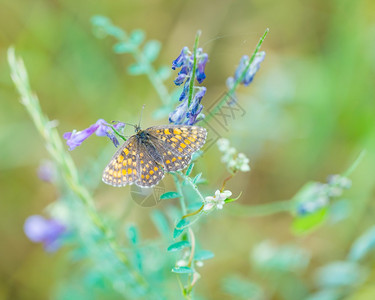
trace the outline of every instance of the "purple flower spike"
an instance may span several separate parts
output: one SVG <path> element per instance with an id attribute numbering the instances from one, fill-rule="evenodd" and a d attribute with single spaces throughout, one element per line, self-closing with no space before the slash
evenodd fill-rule
<path id="1" fill-rule="evenodd" d="M 183 101 L 183 100 L 187 99 L 189 89 L 190 85 L 190 78 L 188 78 L 185 83 L 184 86 L 183 90 L 179 98 L 179 101 Z"/>
<path id="2" fill-rule="evenodd" d="M 169 114 L 169 119 L 170 123 L 173 123 L 177 125 L 182 123 L 187 113 L 188 109 L 188 105 L 187 101 L 183 101 L 174 111 Z"/>
<path id="3" fill-rule="evenodd" d="M 186 74 L 179 74 L 175 80 L 174 81 L 175 85 L 179 86 L 180 85 L 183 83 L 186 77 Z"/>
<path id="4" fill-rule="evenodd" d="M 68 132 L 63 135 L 63 138 L 67 140 L 67 145 L 69 146 L 69 150 L 71 151 L 82 144 L 83 141 L 85 140 L 95 132 L 99 127 L 100 126 L 96 124 L 92 124 L 89 128 L 82 130 L 84 131 L 79 131 L 73 130 L 72 132 Z"/>
<path id="5" fill-rule="evenodd" d="M 184 47 L 181 52 L 179 56 L 172 62 L 172 69 L 175 70 L 177 68 L 181 67 L 186 59 L 186 54 L 187 54 L 189 50 L 188 47 Z"/>
<path id="6" fill-rule="evenodd" d="M 208 60 L 208 55 L 205 53 L 203 53 L 200 58 L 198 62 L 198 64 L 196 72 L 196 77 L 199 84 L 201 84 L 204 80 L 206 78 L 205 71 L 205 67 Z"/>
<path id="7" fill-rule="evenodd" d="M 65 226 L 56 220 L 52 219 L 46 219 L 39 215 L 34 215 L 27 218 L 24 225 L 24 231 L 27 237 L 32 241 L 38 243 L 43 243 L 44 247 L 47 252 L 53 252 L 60 248 L 61 244 L 60 238 L 66 230 Z"/>
<path id="8" fill-rule="evenodd" d="M 243 83 L 246 87 L 247 86 L 252 82 L 256 73 L 259 69 L 260 67 L 260 63 L 264 60 L 265 56 L 265 52 L 259 52 L 255 57 L 243 81 Z"/>

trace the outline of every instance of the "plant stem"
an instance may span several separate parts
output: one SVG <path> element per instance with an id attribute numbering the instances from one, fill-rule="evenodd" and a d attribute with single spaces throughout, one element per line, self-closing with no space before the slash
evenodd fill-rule
<path id="1" fill-rule="evenodd" d="M 193 95 L 194 83 L 195 78 L 196 74 L 197 55 L 197 50 L 199 42 L 200 34 L 201 36 L 201 32 L 199 29 L 196 34 L 193 52 L 193 60 L 192 75 L 189 84 L 188 106 L 189 107 L 192 100 Z"/>
<path id="2" fill-rule="evenodd" d="M 232 96 L 240 83 L 241 83 L 249 69 L 251 65 L 254 60 L 256 55 L 259 51 L 261 46 L 269 31 L 268 27 L 264 33 L 262 37 L 260 39 L 251 57 L 246 67 L 239 77 L 235 82 L 233 86 L 225 95 L 220 101 L 208 114 L 205 119 L 205 121 L 209 121 L 224 105 Z"/>
<path id="3" fill-rule="evenodd" d="M 37 129 L 45 141 L 47 150 L 56 163 L 62 174 L 67 184 L 83 203 L 90 218 L 93 223 L 103 235 L 110 248 L 119 261 L 128 269 L 137 283 L 145 289 L 149 288 L 145 280 L 132 266 L 128 258 L 121 248 L 115 240 L 112 230 L 105 224 L 96 210 L 93 199 L 88 191 L 80 182 L 77 170 L 71 156 L 66 152 L 59 134 L 57 130 L 48 125 L 52 122 L 44 115 L 40 106 L 38 98 L 31 90 L 29 83 L 27 72 L 21 59 L 17 59 L 13 48 L 9 48 L 8 53 L 8 59 L 11 70 L 11 76 L 17 89 L 21 96 L 21 101 L 30 115 Z"/>
<path id="4" fill-rule="evenodd" d="M 180 194 L 180 195 L 179 199 L 182 212 L 182 215 L 186 215 L 187 211 L 185 202 L 182 190 L 181 185 L 177 176 L 175 173 L 172 173 L 172 174 L 175 184 L 178 194 Z"/>
<path id="5" fill-rule="evenodd" d="M 197 186 L 193 183 L 191 178 L 180 171 L 176 172 L 178 174 L 187 182 L 188 182 L 191 187 L 193 188 L 200 198 L 202 202 L 202 204 L 205 200 L 201 193 L 200 192 Z"/>
<path id="6" fill-rule="evenodd" d="M 342 176 L 347 177 L 351 175 L 351 174 L 357 167 L 362 160 L 366 153 L 366 150 L 362 150 L 356 159 L 353 163 L 342 175 Z"/>

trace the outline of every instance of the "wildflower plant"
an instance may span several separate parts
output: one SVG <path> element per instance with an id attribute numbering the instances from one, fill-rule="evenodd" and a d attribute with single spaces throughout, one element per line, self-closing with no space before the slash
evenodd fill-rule
<path id="1" fill-rule="evenodd" d="M 46 210 L 50 217 L 32 216 L 25 222 L 24 232 L 32 241 L 44 243 L 47 250 L 56 250 L 66 244 L 73 246 L 72 255 L 76 260 L 86 260 L 84 273 L 103 282 L 103 290 L 109 295 L 132 299 L 176 299 L 176 290 L 164 287 L 171 278 L 171 272 L 176 274 L 177 280 L 172 286 L 178 286 L 185 299 L 192 299 L 196 285 L 201 279 L 200 268 L 204 267 L 205 261 L 215 257 L 214 249 L 202 249 L 195 224 L 212 213 L 225 211 L 247 217 L 269 215 L 286 211 L 295 217 L 294 232 L 304 233 L 323 223 L 324 218 L 314 218 L 314 214 L 319 213 L 351 185 L 348 177 L 360 159 L 344 174 L 332 176 L 326 184 L 313 183 L 304 188 L 289 200 L 257 205 L 228 204 L 238 199 L 242 191 L 231 191 L 225 187 L 227 182 L 237 174 L 250 171 L 249 158 L 231 146 L 228 139 L 218 139 L 218 151 L 222 153 L 221 161 L 230 174 L 219 187 L 209 184 L 222 178 L 204 179 L 204 170 L 199 170 L 199 163 L 202 158 L 201 152 L 197 151 L 186 169 L 171 173 L 175 188 L 162 194 L 159 199 L 172 203 L 164 212 L 154 208 L 151 213 L 151 218 L 160 236 L 150 241 L 144 240 L 136 223 L 126 223 L 125 232 L 126 242 L 116 235 L 111 222 L 98 211 L 90 191 L 82 182 L 80 175 L 67 149 L 74 150 L 91 136 L 106 136 L 117 148 L 121 140 L 125 141 L 124 131 L 128 126 L 120 122 L 110 123 L 100 119 L 85 129 L 79 131 L 75 130 L 61 135 L 42 111 L 38 98 L 31 90 L 27 73 L 22 61 L 16 57 L 13 49 L 9 49 L 8 55 L 12 78 L 21 96 L 21 103 L 25 106 L 44 141 L 58 173 L 56 187 L 61 191 L 61 197 Z M 161 108 L 153 115 L 177 125 L 199 125 L 204 118 L 206 122 L 229 100 L 233 98 L 239 85 L 249 86 L 265 57 L 265 53 L 259 51 L 269 29 L 263 35 L 251 56 L 243 56 L 234 76 L 227 80 L 228 93 L 208 114 L 204 113 L 204 98 L 207 88 L 201 85 L 206 78 L 205 71 L 209 57 L 199 45 L 200 32 L 197 33 L 192 52 L 185 46 L 169 68 L 178 72 L 174 80 L 175 85 L 181 87 L 176 102 L 163 83 L 171 74 L 165 65 L 158 68 L 153 67 L 162 45 L 155 40 L 145 41 L 145 33 L 137 28 L 129 34 L 115 25 L 106 17 L 96 16 L 91 19 L 97 37 L 113 36 L 117 41 L 113 48 L 114 52 L 119 54 L 126 53 L 132 55 L 136 62 L 128 67 L 130 75 L 146 75 L 161 101 Z M 245 288 L 253 288 L 260 294 L 258 287 L 244 283 Z M 178 198 L 179 208 L 174 207 Z M 78 274 L 74 274 L 74 278 L 81 279 Z M 203 183 L 209 183 L 203 190 Z M 273 256 L 278 252 L 273 250 Z"/>

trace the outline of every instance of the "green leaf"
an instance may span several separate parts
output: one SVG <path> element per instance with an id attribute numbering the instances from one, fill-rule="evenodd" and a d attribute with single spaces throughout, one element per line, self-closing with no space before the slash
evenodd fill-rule
<path id="1" fill-rule="evenodd" d="M 187 169 L 186 174 L 186 176 L 189 176 L 191 173 L 194 166 L 194 163 L 191 163 Z"/>
<path id="2" fill-rule="evenodd" d="M 129 66 L 128 69 L 129 74 L 134 75 L 140 75 L 146 73 L 147 69 L 147 66 L 134 63 Z"/>
<path id="3" fill-rule="evenodd" d="M 292 225 L 292 231 L 296 234 L 304 234 L 311 231 L 316 229 L 319 226 L 323 224 L 323 222 L 327 219 L 328 213 L 328 209 L 329 208 L 325 207 L 313 213 L 306 215 L 297 217 L 294 221 Z"/>
<path id="4" fill-rule="evenodd" d="M 315 274 L 315 280 L 318 286 L 323 287 L 332 287 L 336 288 L 338 287 L 353 286 L 357 286 L 364 282 L 368 274 L 367 270 L 363 267 L 358 264 L 353 262 L 343 261 L 337 261 L 328 264 L 318 269 Z"/>
<path id="5" fill-rule="evenodd" d="M 228 203 L 238 200 L 242 194 L 242 192 L 235 198 L 228 198 L 223 201 L 226 203 Z"/>
<path id="6" fill-rule="evenodd" d="M 170 245 L 167 249 L 167 251 L 172 252 L 180 250 L 187 247 L 191 247 L 191 246 L 190 242 L 186 241 L 181 241 L 174 243 Z"/>
<path id="7" fill-rule="evenodd" d="M 126 231 L 127 237 L 131 244 L 136 245 L 139 241 L 139 235 L 137 227 L 134 225 L 129 225 Z"/>
<path id="8" fill-rule="evenodd" d="M 157 71 L 157 73 L 159 77 L 162 81 L 164 81 L 170 77 L 171 75 L 171 67 L 167 66 L 164 66 L 160 67 Z"/>
<path id="9" fill-rule="evenodd" d="M 177 273 L 192 273 L 194 272 L 193 269 L 192 269 L 189 267 L 174 267 L 172 270 L 172 272 Z"/>
<path id="10" fill-rule="evenodd" d="M 188 227 L 190 223 L 190 221 L 186 219 L 181 219 L 176 225 L 173 232 L 173 237 L 174 239 L 181 235 L 186 227 Z"/>
<path id="11" fill-rule="evenodd" d="M 214 253 L 208 250 L 200 250 L 195 253 L 194 258 L 196 260 L 205 260 L 210 259 L 214 257 Z"/>
<path id="12" fill-rule="evenodd" d="M 375 226 L 373 226 L 363 234 L 355 241 L 350 250 L 349 256 L 348 256 L 350 260 L 354 261 L 358 261 L 365 257 L 368 253 L 375 250 Z"/>
<path id="13" fill-rule="evenodd" d="M 132 53 L 136 49 L 133 44 L 123 42 L 119 42 L 113 46 L 113 51 L 118 54 L 125 53 Z"/>
<path id="14" fill-rule="evenodd" d="M 200 179 L 202 174 L 203 173 L 200 173 L 196 175 L 193 179 L 194 180 L 192 180 L 195 185 Z"/>
<path id="15" fill-rule="evenodd" d="M 163 194 L 160 196 L 160 200 L 170 199 L 182 197 L 181 196 L 179 193 L 172 191 L 174 192 L 167 192 Z"/>
<path id="16" fill-rule="evenodd" d="M 129 39 L 132 44 L 136 46 L 138 46 L 144 41 L 145 37 L 145 33 L 144 31 L 140 29 L 136 29 L 131 32 Z"/>
<path id="17" fill-rule="evenodd" d="M 161 48 L 161 44 L 159 41 L 153 40 L 149 40 L 144 46 L 143 50 L 143 54 L 145 57 L 149 62 L 153 62 L 158 56 Z"/>
<path id="18" fill-rule="evenodd" d="M 183 233 L 184 229 L 180 229 L 174 228 L 173 235 L 173 239 L 175 239 L 181 235 Z"/>
<path id="19" fill-rule="evenodd" d="M 111 24 L 110 20 L 106 17 L 100 15 L 96 15 L 91 18 L 91 23 L 95 26 L 105 26 L 109 24 Z"/>
<path id="20" fill-rule="evenodd" d="M 175 228 L 180 229 L 184 229 L 189 226 L 190 222 L 188 219 L 184 218 L 185 219 L 181 219 L 176 225 Z"/>

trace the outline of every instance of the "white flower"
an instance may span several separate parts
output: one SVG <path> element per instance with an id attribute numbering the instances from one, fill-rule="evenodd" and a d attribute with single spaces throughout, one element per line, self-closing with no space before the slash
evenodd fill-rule
<path id="1" fill-rule="evenodd" d="M 220 138 L 217 142 L 217 143 L 219 150 L 219 151 L 224 152 L 229 148 L 229 140 L 224 138 Z"/>
<path id="2" fill-rule="evenodd" d="M 198 267 L 202 267 L 204 265 L 203 261 L 196 261 L 196 266 Z"/>
<path id="3" fill-rule="evenodd" d="M 182 260 L 178 260 L 176 263 L 176 266 L 179 267 L 187 266 L 188 262 L 187 264 L 187 261 L 180 259 Z"/>
<path id="4" fill-rule="evenodd" d="M 205 211 L 209 211 L 213 209 L 215 207 L 219 209 L 222 209 L 226 199 L 229 198 L 232 194 L 232 192 L 228 190 L 226 190 L 222 192 L 219 191 L 221 190 L 217 190 L 214 196 L 208 196 L 205 198 L 205 202 L 203 210 Z"/>

